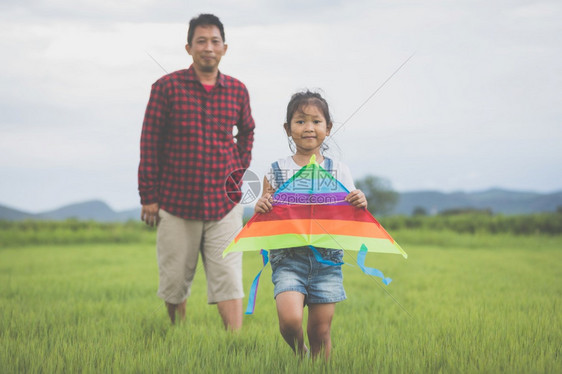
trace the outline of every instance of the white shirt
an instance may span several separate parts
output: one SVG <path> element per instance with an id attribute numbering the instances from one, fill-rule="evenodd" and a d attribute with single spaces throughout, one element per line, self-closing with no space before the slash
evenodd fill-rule
<path id="1" fill-rule="evenodd" d="M 343 162 L 332 160 L 332 170 L 330 170 L 331 174 L 350 191 L 356 190 L 350 170 Z M 289 179 L 303 167 L 295 163 L 291 155 L 287 157 L 277 160 L 278 164 L 283 176 L 284 182 Z M 275 191 L 281 186 L 278 186 L 275 180 L 273 169 L 271 166 L 266 176 L 270 184 Z M 324 168 L 325 164 L 325 160 L 319 165 Z"/>

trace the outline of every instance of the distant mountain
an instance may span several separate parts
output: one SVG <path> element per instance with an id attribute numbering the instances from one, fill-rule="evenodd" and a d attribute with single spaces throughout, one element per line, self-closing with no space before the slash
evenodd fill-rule
<path id="1" fill-rule="evenodd" d="M 119 221 L 140 220 L 141 214 L 141 208 L 139 207 L 123 211 L 117 212 L 117 221 Z"/>
<path id="2" fill-rule="evenodd" d="M 461 192 L 446 193 L 435 191 L 420 191 L 400 193 L 400 200 L 391 214 L 398 214 L 411 215 L 416 208 L 423 208 L 429 214 L 435 214 L 450 209 L 466 208 L 481 209 L 490 209 L 493 213 L 512 214 L 527 214 L 541 212 L 556 211 L 558 207 L 562 206 L 562 191 L 547 194 L 534 192 L 514 191 L 499 189 L 491 189 L 483 191 L 467 193 Z M 8 220 L 15 221 L 28 219 L 45 220 L 62 220 L 73 218 L 80 220 L 93 220 L 103 222 L 124 222 L 130 220 L 140 220 L 141 207 L 116 212 L 102 201 L 95 200 L 69 205 L 53 210 L 36 214 L 21 211 L 5 206 L 0 206 L 0 220 Z M 253 214 L 253 206 L 245 205 L 244 210 L 244 217 L 249 219 Z"/>
<path id="3" fill-rule="evenodd" d="M 46 212 L 40 214 L 40 216 L 53 220 L 63 220 L 69 218 L 74 218 L 84 220 L 106 221 L 110 221 L 114 220 L 116 216 L 116 212 L 111 209 L 108 205 L 101 201 L 94 200 L 65 206 L 58 209 Z"/>
<path id="4" fill-rule="evenodd" d="M 3 206 L 0 206 L 0 219 L 4 220 L 15 221 L 21 220 L 30 219 L 34 218 L 34 215 L 29 213 L 23 212 L 18 210 Z"/>
<path id="5" fill-rule="evenodd" d="M 435 214 L 450 209 L 462 208 L 489 209 L 494 213 L 511 214 L 527 214 L 541 212 L 556 211 L 557 207 L 562 206 L 562 191 L 547 194 L 532 192 L 513 191 L 501 189 L 491 189 L 483 191 L 469 193 L 461 192 L 446 193 L 434 191 L 420 191 L 400 193 L 400 198 L 398 203 L 391 214 L 401 214 L 410 215 L 418 207 L 425 209 L 430 214 Z"/>
<path id="6" fill-rule="evenodd" d="M 130 220 L 140 220 L 140 207 L 138 208 L 117 212 L 112 209 L 104 202 L 97 200 L 67 205 L 57 209 L 36 214 L 21 211 L 0 205 L 0 220 L 7 220 L 16 221 L 29 219 L 40 220 L 64 220 L 68 219 L 91 220 L 102 222 L 124 222 Z"/>

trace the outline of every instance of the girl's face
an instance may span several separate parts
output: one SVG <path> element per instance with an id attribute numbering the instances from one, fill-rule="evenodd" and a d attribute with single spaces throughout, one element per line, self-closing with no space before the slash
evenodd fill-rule
<path id="1" fill-rule="evenodd" d="M 296 154 L 310 155 L 315 154 L 319 155 L 322 144 L 331 131 L 332 124 L 327 122 L 322 112 L 316 105 L 308 105 L 300 108 L 295 112 L 289 124 L 285 124 L 285 129 L 288 136 L 292 137 L 297 149 Z"/>

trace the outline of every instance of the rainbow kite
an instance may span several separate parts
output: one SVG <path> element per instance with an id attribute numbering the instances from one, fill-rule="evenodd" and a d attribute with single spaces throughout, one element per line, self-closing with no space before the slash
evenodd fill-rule
<path id="1" fill-rule="evenodd" d="M 383 283 L 388 284 L 391 280 L 375 269 L 364 266 L 366 252 L 392 253 L 399 254 L 407 258 L 407 254 L 393 239 L 380 224 L 366 209 L 356 208 L 343 199 L 350 193 L 334 176 L 320 166 L 313 154 L 309 163 L 283 184 L 273 195 L 273 208 L 269 213 L 256 213 L 225 250 L 223 256 L 234 251 L 261 251 L 264 261 L 264 267 L 267 263 L 267 254 L 264 250 L 309 246 L 320 261 L 316 247 L 359 251 L 357 263 L 365 273 L 383 278 Z M 255 301 L 255 292 L 250 292 L 251 298 L 250 303 Z M 261 271 L 253 282 L 256 288 Z"/>

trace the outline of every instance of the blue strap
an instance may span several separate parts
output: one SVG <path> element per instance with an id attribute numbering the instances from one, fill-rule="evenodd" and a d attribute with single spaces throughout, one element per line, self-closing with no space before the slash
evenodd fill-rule
<path id="1" fill-rule="evenodd" d="M 283 174 L 277 161 L 276 161 L 272 163 L 273 176 L 275 180 L 277 189 L 279 189 L 284 183 L 284 181 Z"/>
<path id="2" fill-rule="evenodd" d="M 309 245 L 309 247 L 312 251 L 313 252 L 317 262 L 332 266 L 337 266 L 345 264 L 342 262 L 338 263 L 328 260 L 324 259 L 315 247 Z"/>
<path id="3" fill-rule="evenodd" d="M 247 315 L 253 314 L 255 308 L 255 304 L 257 296 L 257 291 L 259 284 L 259 280 L 263 270 L 269 261 L 268 252 L 263 249 L 259 251 L 262 256 L 263 266 L 255 278 L 251 286 L 249 294 L 248 304 L 245 313 Z"/>
<path id="4" fill-rule="evenodd" d="M 325 165 L 324 169 L 329 172 L 329 173 L 333 175 L 332 164 L 332 160 L 329 158 L 325 157 L 324 160 L 324 165 Z"/>
<path id="5" fill-rule="evenodd" d="M 393 280 L 390 278 L 386 278 L 383 273 L 379 270 L 374 268 L 366 267 L 365 264 L 365 260 L 367 252 L 367 247 L 363 244 L 358 254 L 357 259 L 357 263 L 364 273 L 370 275 L 382 278 L 382 282 L 386 285 L 387 285 Z"/>

